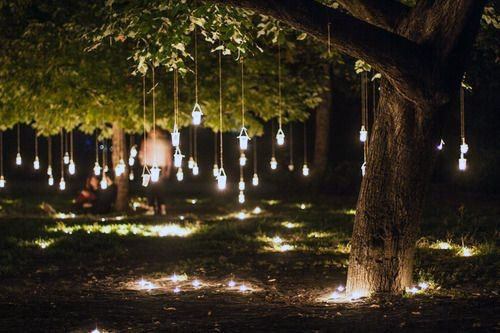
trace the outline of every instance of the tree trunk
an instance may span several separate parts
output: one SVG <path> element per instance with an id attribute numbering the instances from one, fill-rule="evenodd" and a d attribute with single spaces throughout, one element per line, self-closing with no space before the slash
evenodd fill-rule
<path id="1" fill-rule="evenodd" d="M 119 163 L 120 159 L 127 160 L 127 157 L 125 135 L 121 127 L 117 124 L 113 122 L 112 146 L 113 148 L 112 153 L 113 171 L 115 166 Z M 117 194 L 115 202 L 115 210 L 118 212 L 123 212 L 128 209 L 129 195 L 128 166 L 125 172 L 121 176 L 115 177 L 115 183 L 117 190 Z"/>
<path id="2" fill-rule="evenodd" d="M 370 138 L 366 174 L 363 179 L 357 205 L 348 273 L 347 286 L 348 293 L 369 294 L 373 292 L 399 292 L 410 286 L 412 282 L 413 257 L 426 187 L 432 170 L 435 143 L 437 139 L 434 128 L 434 116 L 437 112 L 428 108 L 422 108 L 401 97 L 387 81 L 383 81 L 378 113 Z"/>
<path id="3" fill-rule="evenodd" d="M 319 180 L 323 181 L 328 163 L 328 158 L 330 142 L 330 116 L 332 105 L 330 67 L 329 65 L 325 65 L 325 75 L 327 76 L 329 84 L 327 91 L 324 92 L 322 96 L 322 101 L 315 111 L 315 137 L 313 169 L 314 175 L 316 182 Z"/>

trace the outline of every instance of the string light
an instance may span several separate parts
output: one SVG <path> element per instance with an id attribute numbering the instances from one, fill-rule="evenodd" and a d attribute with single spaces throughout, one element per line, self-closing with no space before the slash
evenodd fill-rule
<path id="1" fill-rule="evenodd" d="M 272 156 L 270 162 L 270 167 L 272 170 L 276 170 L 278 165 L 275 156 L 275 145 L 273 137 L 271 140 Z M 274 123 L 272 120 L 272 122 L 271 137 L 274 135 Z"/>
<path id="2" fill-rule="evenodd" d="M 465 157 L 469 149 L 468 145 L 465 138 L 465 104 L 464 106 L 465 91 L 464 89 L 465 83 L 462 81 L 460 89 L 460 116 L 461 138 L 460 152 L 459 165 L 459 171 L 465 171 L 467 167 L 467 161 Z M 465 74 L 463 79 L 465 81 Z"/>
<path id="3" fill-rule="evenodd" d="M 239 135 L 237 138 L 239 139 L 239 144 L 240 150 L 245 151 L 248 147 L 248 143 L 250 139 L 247 130 L 245 126 L 245 96 L 244 91 L 245 93 L 244 82 L 244 61 L 242 58 L 241 63 L 241 106 L 242 126 Z"/>
<path id="4" fill-rule="evenodd" d="M 252 185 L 254 186 L 258 186 L 259 184 L 259 178 L 257 172 L 257 138 L 255 138 L 255 141 L 253 145 L 253 167 L 254 171 L 252 179 Z"/>
<path id="5" fill-rule="evenodd" d="M 64 164 L 67 165 L 69 164 L 70 156 L 69 158 L 68 145 L 68 141 L 65 133 L 63 128 L 63 137 L 65 150 L 64 155 L 63 161 L 64 159 Z"/>
<path id="6" fill-rule="evenodd" d="M 3 131 L 0 131 L 0 188 L 5 188 L 6 184 L 6 181 L 4 176 L 3 167 Z"/>
<path id="7" fill-rule="evenodd" d="M 15 162 L 17 166 L 21 166 L 22 164 L 22 159 L 20 151 L 21 150 L 20 135 L 20 124 L 17 124 L 17 152 Z"/>
<path id="8" fill-rule="evenodd" d="M 197 142 L 197 127 L 195 127 L 193 131 L 193 139 L 194 157 L 194 161 L 192 169 L 192 173 L 195 177 L 196 176 L 199 174 L 199 167 L 197 161 L 198 161 Z"/>
<path id="9" fill-rule="evenodd" d="M 241 153 L 240 154 L 239 162 L 240 166 L 245 166 L 247 161 L 246 155 L 243 152 Z"/>
<path id="10" fill-rule="evenodd" d="M 101 173 L 101 167 L 99 164 L 99 156 L 98 151 L 99 147 L 99 143 L 97 131 L 96 129 L 95 134 L 95 151 L 96 157 L 94 167 L 93 169 L 94 173 L 95 176 L 99 176 Z"/>
<path id="11" fill-rule="evenodd" d="M 118 143 L 118 147 L 117 148 L 120 155 L 119 161 L 115 167 L 115 176 L 117 177 L 121 177 L 126 171 L 126 165 L 124 161 L 123 155 L 125 147 L 124 146 L 123 142 L 125 139 L 125 135 L 122 130 L 121 127 L 118 131 L 117 135 L 119 135 Z"/>
<path id="12" fill-rule="evenodd" d="M 279 38 L 279 31 L 278 34 L 278 113 L 278 130 L 276 134 L 276 139 L 279 146 L 283 145 L 285 141 L 285 135 L 282 129 L 282 93 L 281 70 L 281 48 Z"/>
<path id="13" fill-rule="evenodd" d="M 182 154 L 179 147 L 177 147 L 175 148 L 174 157 L 174 166 L 178 168 L 180 168 L 182 166 L 182 162 L 184 155 L 182 155 Z"/>
<path id="14" fill-rule="evenodd" d="M 38 134 L 36 130 L 35 133 L 35 157 L 33 162 L 33 166 L 34 170 L 38 171 L 40 168 L 40 163 L 38 153 Z"/>
<path id="15" fill-rule="evenodd" d="M 60 144 L 61 162 L 61 176 L 59 184 L 59 188 L 62 192 L 63 191 L 66 189 L 66 183 L 64 177 L 64 137 L 63 130 L 61 130 L 60 140 Z"/>
<path id="16" fill-rule="evenodd" d="M 194 51 L 195 73 L 195 104 L 192 111 L 192 121 L 193 125 L 197 126 L 201 124 L 201 121 L 203 113 L 200 105 L 198 99 L 198 54 L 197 33 L 197 29 L 196 24 L 193 31 L 194 37 Z"/>
<path id="17" fill-rule="evenodd" d="M 363 163 L 361 167 L 362 176 L 364 176 L 366 171 L 367 156 L 368 150 L 368 84 L 367 73 L 363 72 L 361 75 L 361 105 L 362 103 L 361 109 L 362 113 L 361 120 L 360 140 L 363 144 Z"/>
<path id="18" fill-rule="evenodd" d="M 243 204 L 245 201 L 245 196 L 244 191 L 240 191 L 238 196 L 238 200 L 240 204 Z"/>
<path id="19" fill-rule="evenodd" d="M 218 142 L 217 132 L 214 132 L 214 159 L 213 172 L 212 172 L 214 177 L 218 177 L 219 172 L 218 161 L 217 151 L 218 149 Z"/>
<path id="20" fill-rule="evenodd" d="M 48 154 L 48 160 L 47 175 L 49 176 L 48 179 L 48 184 L 49 186 L 53 186 L 54 185 L 54 181 L 52 167 L 52 139 L 50 135 L 47 140 L 48 146 L 48 150 L 47 148 Z"/>
<path id="21" fill-rule="evenodd" d="M 141 177 L 142 181 L 142 186 L 146 188 L 149 184 L 151 176 L 150 172 L 147 166 L 148 156 L 147 157 L 148 151 L 147 147 L 146 124 L 146 75 L 143 75 L 142 79 L 143 91 L 143 131 L 144 157 L 144 161 L 145 161 Z"/>
<path id="22" fill-rule="evenodd" d="M 152 122 L 153 130 L 153 160 L 152 167 L 150 171 L 150 178 L 152 182 L 158 182 L 160 177 L 160 169 L 157 163 L 157 159 L 156 130 L 156 102 L 155 93 L 156 89 L 155 76 L 155 69 L 153 65 L 152 72 L 152 110 L 153 124 Z M 177 147 L 179 144 L 177 142 Z M 175 91 L 175 84 L 174 89 Z"/>
<path id="23" fill-rule="evenodd" d="M 193 169 L 195 163 L 193 155 L 192 156 L 193 148 L 192 150 L 193 144 L 193 128 L 191 125 L 189 128 L 189 154 L 188 165 L 188 169 L 192 170 L 192 167 Z"/>
<path id="24" fill-rule="evenodd" d="M 74 160 L 74 141 L 73 132 L 71 129 L 70 134 L 70 159 L 68 167 L 68 172 L 70 175 L 74 175 L 76 172 L 76 166 Z"/>
<path id="25" fill-rule="evenodd" d="M 184 178 L 183 170 L 180 166 L 177 171 L 176 176 L 177 181 L 181 182 Z"/>
<path id="26" fill-rule="evenodd" d="M 178 103 L 177 97 L 178 81 L 178 73 L 177 69 L 174 69 L 173 73 L 173 77 L 174 83 L 173 81 L 174 91 L 174 98 L 173 102 L 174 108 L 174 126 L 173 130 L 171 134 L 172 144 L 174 147 L 178 147 L 180 144 L 180 133 L 178 127 L 178 107 L 177 103 Z M 153 110 L 154 108 L 154 103 L 153 105 Z M 154 92 L 153 95 L 154 97 Z"/>
<path id="27" fill-rule="evenodd" d="M 223 115 L 222 92 L 222 54 L 220 49 L 218 53 L 219 75 L 219 122 L 220 144 L 220 165 L 219 172 L 217 178 L 217 185 L 219 190 L 225 190 L 227 181 L 227 176 L 223 166 Z"/>
<path id="28" fill-rule="evenodd" d="M 443 139 L 441 139 L 439 144 L 437 145 L 437 149 L 441 151 L 441 149 L 442 151 L 445 145 L 445 143 Z"/>
<path id="29" fill-rule="evenodd" d="M 107 152 L 106 139 L 104 139 L 103 142 L 102 158 L 103 164 L 102 177 L 100 183 L 100 187 L 103 191 L 104 190 L 108 188 L 108 183 L 106 178 L 107 178 L 106 174 L 108 170 L 107 161 Z"/>
<path id="30" fill-rule="evenodd" d="M 290 159 L 289 163 L 288 168 L 290 172 L 293 172 L 295 168 L 294 166 L 293 149 L 293 126 L 291 122 L 289 125 L 290 141 L 289 139 L 290 153 Z"/>
<path id="31" fill-rule="evenodd" d="M 307 146 L 307 124 L 308 123 L 304 122 L 303 126 L 303 130 L 304 140 L 303 138 L 304 146 L 304 163 L 302 168 L 302 172 L 303 176 L 309 176 L 309 172 L 310 172 L 308 165 Z"/>

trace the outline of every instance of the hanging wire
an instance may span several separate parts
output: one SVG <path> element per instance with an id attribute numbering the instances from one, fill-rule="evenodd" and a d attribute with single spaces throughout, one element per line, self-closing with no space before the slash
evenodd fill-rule
<path id="1" fill-rule="evenodd" d="M 96 163 L 99 163 L 99 156 L 98 152 L 99 148 L 99 143 L 97 129 L 95 131 L 95 149 L 96 159 Z"/>
<path id="2" fill-rule="evenodd" d="M 153 163 L 155 166 L 157 162 L 156 149 L 156 109 L 155 90 L 156 86 L 155 79 L 155 69 L 153 65 L 152 72 L 152 101 L 153 125 L 152 123 L 153 129 Z"/>
<path id="3" fill-rule="evenodd" d="M 197 27 L 195 24 L 194 31 L 194 53 L 195 73 L 195 103 L 198 104 L 198 51 L 197 32 Z"/>
<path id="4" fill-rule="evenodd" d="M 241 62 L 241 103 L 242 127 L 245 127 L 245 106 L 244 81 L 244 60 L 242 57 Z"/>
<path id="5" fill-rule="evenodd" d="M 144 157 L 143 176 L 147 171 L 149 172 L 147 165 L 148 159 L 148 154 L 146 124 L 146 74 L 144 74 L 142 78 L 143 94 L 143 135 L 144 153 Z"/>
<path id="6" fill-rule="evenodd" d="M 290 165 L 293 165 L 294 160 L 293 151 L 293 125 L 291 122 L 289 125 L 289 134 L 290 152 Z"/>
<path id="7" fill-rule="evenodd" d="M 194 160 L 197 164 L 198 160 L 197 143 L 197 126 L 194 127 L 193 137 L 194 141 L 193 145 L 194 155 Z"/>
<path id="8" fill-rule="evenodd" d="M 64 141 L 64 135 L 63 128 L 60 133 L 60 150 L 61 174 L 61 179 L 64 178 Z"/>
<path id="9" fill-rule="evenodd" d="M 255 135 L 254 139 L 253 148 L 253 164 L 254 174 L 257 174 L 257 138 Z"/>
<path id="10" fill-rule="evenodd" d="M 65 148 L 64 149 L 66 154 L 68 151 L 68 137 L 69 133 L 63 129 L 63 133 L 64 145 Z"/>
<path id="11" fill-rule="evenodd" d="M 279 111 L 278 118 L 278 126 L 281 131 L 282 125 L 282 96 L 281 69 L 281 47 L 278 38 L 278 113 Z"/>
<path id="12" fill-rule="evenodd" d="M 73 130 L 71 130 L 70 133 L 70 157 L 73 162 L 74 154 L 74 143 Z"/>
<path id="13" fill-rule="evenodd" d="M 18 122 L 17 127 L 17 153 L 20 153 L 21 148 L 20 131 L 20 125 Z"/>
<path id="14" fill-rule="evenodd" d="M 308 159 L 307 154 L 307 124 L 305 121 L 303 124 L 303 132 L 304 140 L 303 138 L 304 148 L 304 164 L 307 164 Z"/>
<path id="15" fill-rule="evenodd" d="M 3 176 L 3 143 L 3 131 L 0 131 L 0 176 L 4 177 Z"/>
<path id="16" fill-rule="evenodd" d="M 217 165 L 218 161 L 218 132 L 214 132 L 214 164 Z"/>
<path id="17" fill-rule="evenodd" d="M 223 117 L 222 92 L 222 52 L 220 49 L 218 54 L 219 72 L 219 122 L 220 144 L 220 167 L 223 168 Z"/>
<path id="18" fill-rule="evenodd" d="M 274 120 L 271 120 L 271 143 L 272 153 L 272 157 L 275 157 L 275 146 L 274 137 L 275 127 Z"/>
<path id="19" fill-rule="evenodd" d="M 461 136 L 462 142 L 465 142 L 465 111 L 464 102 L 465 96 L 464 92 L 464 88 L 461 84 L 460 93 L 460 126 Z"/>
<path id="20" fill-rule="evenodd" d="M 50 136 L 48 136 L 47 140 L 48 146 L 48 150 L 47 148 L 48 154 L 48 165 L 51 169 L 52 165 L 52 137 Z"/>
<path id="21" fill-rule="evenodd" d="M 178 70 L 176 69 L 174 69 L 173 76 L 174 83 L 173 81 L 174 90 L 173 92 L 174 94 L 173 98 L 174 114 L 174 128 L 177 128 L 178 124 Z"/>
<path id="22" fill-rule="evenodd" d="M 328 32 L 327 41 L 328 55 L 331 56 L 331 24 L 329 21 L 327 27 Z"/>
<path id="23" fill-rule="evenodd" d="M 107 164 L 107 140 L 105 139 L 103 139 L 103 148 L 102 152 L 103 168 L 103 175 L 104 175 L 106 170 Z"/>
<path id="24" fill-rule="evenodd" d="M 363 72 L 361 76 L 361 101 L 362 105 L 361 109 L 362 113 L 362 128 L 363 126 L 367 132 L 368 130 L 368 82 L 367 73 Z M 363 146 L 364 156 L 364 160 L 366 163 L 366 159 L 368 150 L 368 138 L 367 138 Z"/>
<path id="25" fill-rule="evenodd" d="M 193 127 L 191 124 L 189 127 L 189 157 L 193 158 Z"/>
<path id="26" fill-rule="evenodd" d="M 35 132 L 35 158 L 38 157 L 38 133 L 36 129 Z"/>

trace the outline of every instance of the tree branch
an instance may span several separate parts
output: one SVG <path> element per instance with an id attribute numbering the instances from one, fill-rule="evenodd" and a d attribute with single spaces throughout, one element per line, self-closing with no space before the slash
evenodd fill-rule
<path id="1" fill-rule="evenodd" d="M 343 8 L 350 12 L 355 17 L 392 32 L 396 31 L 397 25 L 409 12 L 410 8 L 403 4 L 394 0 L 337 0 Z"/>
<path id="2" fill-rule="evenodd" d="M 361 59 L 367 62 L 391 82 L 402 95 L 413 101 L 421 100 L 428 97 L 424 87 L 430 76 L 427 72 L 429 60 L 425 48 L 403 37 L 360 20 L 312 0 L 207 0 L 218 3 L 226 4 L 251 10 L 257 13 L 272 17 L 317 38 L 325 43 L 328 41 L 328 23 L 331 27 L 330 44 L 340 51 L 357 59 Z"/>

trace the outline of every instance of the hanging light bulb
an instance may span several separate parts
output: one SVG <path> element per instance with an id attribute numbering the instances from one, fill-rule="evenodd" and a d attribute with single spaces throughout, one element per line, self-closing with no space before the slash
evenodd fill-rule
<path id="1" fill-rule="evenodd" d="M 54 179 L 52 174 L 50 174 L 48 180 L 48 184 L 49 186 L 53 186 L 54 184 Z"/>
<path id="2" fill-rule="evenodd" d="M 23 165 L 22 164 L 22 158 L 20 153 L 18 152 L 16 156 L 16 158 L 15 162 L 17 166 Z"/>
<path id="3" fill-rule="evenodd" d="M 242 204 L 245 202 L 245 195 L 242 189 L 239 193 L 238 198 L 239 203 Z"/>
<path id="4" fill-rule="evenodd" d="M 240 178 L 240 180 L 238 186 L 239 190 L 241 191 L 245 190 L 245 183 L 243 179 L 244 178 Z"/>
<path id="5" fill-rule="evenodd" d="M 33 165 L 34 170 L 39 170 L 40 168 L 40 163 L 39 158 L 37 155 L 34 160 Z"/>
<path id="6" fill-rule="evenodd" d="M 303 176 L 309 176 L 309 171 L 310 171 L 307 164 L 305 162 L 302 169 L 302 172 Z"/>
<path id="7" fill-rule="evenodd" d="M 270 165 L 270 166 L 272 170 L 276 170 L 277 168 L 278 163 L 277 162 L 276 158 L 274 156 L 271 158 Z"/>
<path id="8" fill-rule="evenodd" d="M 137 157 L 138 153 L 137 146 L 135 145 L 133 146 L 132 146 L 130 150 L 130 155 L 129 153 L 130 157 L 131 157 L 135 159 Z"/>
<path id="9" fill-rule="evenodd" d="M 119 177 L 125 173 L 126 167 L 126 166 L 123 159 L 120 159 L 118 163 L 115 168 L 115 176 L 118 177 Z"/>
<path id="10" fill-rule="evenodd" d="M 148 173 L 143 173 L 142 176 L 142 185 L 143 187 L 147 187 L 149 184 L 151 177 L 152 176 Z"/>
<path id="11" fill-rule="evenodd" d="M 104 190 L 108 188 L 108 184 L 105 176 L 104 174 L 100 182 L 100 187 L 103 191 Z"/>
<path id="12" fill-rule="evenodd" d="M 366 162 L 364 162 L 361 167 L 362 175 L 363 176 L 365 175 L 366 169 Z"/>
<path id="13" fill-rule="evenodd" d="M 437 149 L 441 151 L 444 147 L 445 145 L 445 143 L 443 139 L 441 139 L 439 145 L 438 143 Z"/>
<path id="14" fill-rule="evenodd" d="M 219 170 L 218 165 L 216 162 L 213 167 L 213 175 L 214 177 L 218 177 L 219 174 Z"/>
<path id="15" fill-rule="evenodd" d="M 285 140 L 285 135 L 282 129 L 280 127 L 276 135 L 277 143 L 277 144 L 281 146 L 282 145 L 284 144 Z"/>
<path id="16" fill-rule="evenodd" d="M 248 147 L 248 142 L 250 139 L 249 135 L 248 137 L 247 129 L 244 127 L 242 127 L 240 133 L 238 137 L 239 141 L 240 150 L 246 150 Z"/>
<path id="17" fill-rule="evenodd" d="M 255 172 L 252 178 L 252 182 L 253 186 L 258 186 L 259 184 L 259 178 L 257 174 Z"/>
<path id="18" fill-rule="evenodd" d="M 94 173 L 95 176 L 99 176 L 101 173 L 102 168 L 101 167 L 97 161 L 96 161 L 93 169 Z"/>
<path id="19" fill-rule="evenodd" d="M 48 176 L 52 176 L 53 172 L 52 174 L 52 167 L 49 165 L 47 169 L 47 174 Z"/>
<path id="20" fill-rule="evenodd" d="M 133 170 L 130 170 L 129 175 L 129 180 L 132 181 L 136 178 L 135 177 Z"/>
<path id="21" fill-rule="evenodd" d="M 70 157 L 68 152 L 65 152 L 63 159 L 64 164 L 67 165 L 68 165 L 70 161 Z"/>
<path id="22" fill-rule="evenodd" d="M 247 161 L 246 155 L 242 152 L 240 155 L 239 162 L 240 166 L 245 166 Z"/>
<path id="23" fill-rule="evenodd" d="M 194 158 L 191 156 L 188 161 L 188 167 L 189 169 L 193 169 L 193 168 L 195 164 Z"/>
<path id="24" fill-rule="evenodd" d="M 461 153 L 459 160 L 459 170 L 461 171 L 465 171 L 467 166 L 467 162 L 466 158 L 465 158 L 463 153 Z"/>
<path id="25" fill-rule="evenodd" d="M 178 147 L 180 143 L 180 133 L 177 127 L 177 125 L 174 125 L 174 128 L 172 133 L 171 134 L 172 144 L 174 147 Z"/>
<path id="26" fill-rule="evenodd" d="M 109 166 L 108 165 L 104 165 L 103 170 L 104 174 L 105 173 L 109 172 Z"/>
<path id="27" fill-rule="evenodd" d="M 0 188 L 4 188 L 6 184 L 6 181 L 3 175 L 1 176 L 0 177 Z"/>
<path id="28" fill-rule="evenodd" d="M 151 181 L 153 182 L 157 182 L 159 179 L 161 169 L 156 165 L 152 165 L 154 166 L 151 169 Z"/>
<path id="29" fill-rule="evenodd" d="M 197 126 L 201 124 L 201 119 L 203 114 L 201 108 L 201 106 L 197 103 L 196 102 L 192 111 L 192 121 L 193 125 Z"/>
<path id="30" fill-rule="evenodd" d="M 363 124 L 359 133 L 359 137 L 360 141 L 364 143 L 364 142 L 368 141 L 367 140 L 368 133 L 364 125 Z"/>
<path id="31" fill-rule="evenodd" d="M 192 170 L 192 174 L 196 176 L 199 174 L 199 167 L 197 163 L 198 162 L 194 162 L 194 164 Z"/>
<path id="32" fill-rule="evenodd" d="M 226 188 L 227 178 L 226 174 L 223 168 L 221 168 L 220 167 L 219 172 L 217 179 L 218 188 L 219 190 L 223 190 Z"/>
<path id="33" fill-rule="evenodd" d="M 183 180 L 184 178 L 184 176 L 182 168 L 178 168 L 176 175 L 177 181 L 179 181 L 179 182 Z"/>
<path id="34" fill-rule="evenodd" d="M 294 171 L 294 164 L 290 163 L 288 166 L 289 171 L 292 172 Z"/>
<path id="35" fill-rule="evenodd" d="M 462 144 L 460 146 L 460 150 L 461 154 L 465 154 L 467 153 L 469 148 L 468 144 L 466 144 L 465 139 L 466 138 L 462 138 Z"/>
<path id="36" fill-rule="evenodd" d="M 130 156 L 128 160 L 128 163 L 130 167 L 134 166 L 135 162 L 135 158 L 131 156 Z"/>
<path id="37" fill-rule="evenodd" d="M 182 160 L 184 156 L 181 152 L 179 147 L 177 146 L 175 150 L 174 157 L 174 166 L 178 168 L 180 168 L 182 165 Z"/>
<path id="38" fill-rule="evenodd" d="M 66 188 L 66 183 L 64 179 L 64 177 L 61 177 L 59 184 L 59 189 L 61 190 L 65 190 Z"/>
<path id="39" fill-rule="evenodd" d="M 68 172 L 70 175 L 74 175 L 76 172 L 76 166 L 73 160 L 74 159 L 70 159 L 70 162 L 68 166 Z"/>

